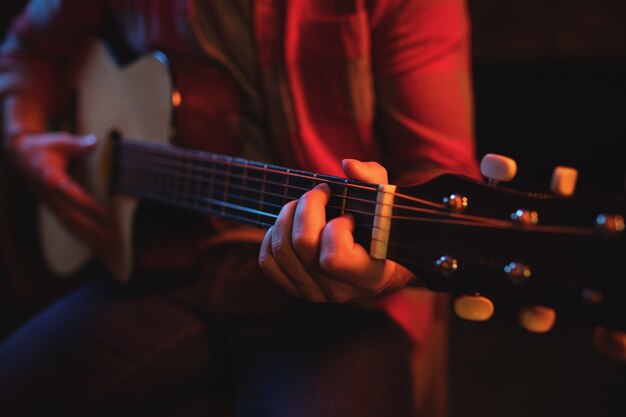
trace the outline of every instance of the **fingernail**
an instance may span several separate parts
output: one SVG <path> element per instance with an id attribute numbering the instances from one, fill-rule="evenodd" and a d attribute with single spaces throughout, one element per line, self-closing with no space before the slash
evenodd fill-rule
<path id="1" fill-rule="evenodd" d="M 85 146 L 89 146 L 93 145 L 97 142 L 97 138 L 96 135 L 92 134 L 90 134 L 85 136 L 84 136 L 80 139 L 82 144 Z"/>
<path id="2" fill-rule="evenodd" d="M 347 165 L 348 164 L 352 162 L 353 161 L 357 161 L 354 159 L 342 159 L 342 168 L 345 169 Z"/>
<path id="3" fill-rule="evenodd" d="M 321 183 L 314 187 L 314 189 L 315 189 L 323 191 L 327 193 L 331 193 L 331 189 L 329 185 L 325 183 Z"/>

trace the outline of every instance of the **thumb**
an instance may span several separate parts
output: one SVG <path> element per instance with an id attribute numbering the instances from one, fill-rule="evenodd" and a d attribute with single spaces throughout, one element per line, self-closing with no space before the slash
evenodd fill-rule
<path id="1" fill-rule="evenodd" d="M 388 180 L 387 171 L 383 166 L 376 162 L 363 162 L 353 159 L 344 159 L 342 162 L 342 169 L 348 178 L 365 182 L 380 184 L 387 184 Z"/>
<path id="2" fill-rule="evenodd" d="M 57 150 L 70 157 L 85 155 L 86 154 L 93 150 L 97 142 L 97 137 L 93 134 L 82 136 L 68 135 L 59 136 L 54 146 Z"/>

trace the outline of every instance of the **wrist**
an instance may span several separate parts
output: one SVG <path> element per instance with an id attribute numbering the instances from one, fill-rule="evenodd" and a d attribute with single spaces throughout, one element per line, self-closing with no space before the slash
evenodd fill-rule
<path id="1" fill-rule="evenodd" d="M 31 135 L 39 134 L 44 133 L 38 130 L 30 129 L 22 129 L 11 132 L 5 133 L 4 138 L 3 144 L 5 150 L 13 150 L 25 139 Z"/>
<path id="2" fill-rule="evenodd" d="M 9 95 L 2 97 L 1 101 L 2 119 L 1 123 L 4 128 L 2 144 L 5 149 L 13 147 L 15 143 L 19 142 L 25 137 L 30 135 L 43 133 L 46 129 L 46 124 L 44 115 L 37 99 L 27 95 Z"/>

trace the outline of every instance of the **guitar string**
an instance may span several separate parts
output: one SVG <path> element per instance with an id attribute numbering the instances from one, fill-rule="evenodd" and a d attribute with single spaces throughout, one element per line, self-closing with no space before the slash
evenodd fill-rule
<path id="1" fill-rule="evenodd" d="M 135 148 L 142 152 L 148 149 L 155 150 L 161 156 L 167 156 L 166 165 L 171 161 L 171 153 L 178 153 L 184 156 L 190 156 L 201 162 L 213 162 L 218 161 L 221 165 L 234 166 L 261 171 L 272 172 L 284 175 L 300 177 L 316 181 L 321 181 L 316 174 L 307 173 L 303 171 L 294 172 L 286 168 L 268 165 L 254 166 L 260 164 L 252 161 L 185 148 L 128 140 L 126 144 L 135 144 Z M 395 208 L 400 208 L 411 211 L 445 216 L 486 223 L 496 227 L 519 228 L 519 225 L 511 221 L 486 218 L 479 216 L 451 212 L 446 210 L 444 205 L 419 198 L 396 192 L 389 192 L 395 199 L 400 198 L 439 209 L 444 208 L 441 212 L 429 212 L 424 209 L 406 206 L 401 206 L 395 202 L 390 205 Z M 591 227 L 558 226 L 534 225 L 532 229 L 527 230 L 574 234 L 596 234 L 596 230 Z M 376 184 L 363 185 L 346 182 L 338 178 L 326 176 L 322 182 L 332 183 L 349 187 L 363 188 L 370 191 L 379 192 Z M 413 220 L 404 215 L 403 220 Z M 211 155 L 211 159 L 201 154 Z M 414 218 L 414 220 L 423 220 L 423 218 Z M 281 182 L 276 185 L 285 186 Z M 390 216 L 395 219 L 401 217 Z M 299 188 L 307 191 L 307 188 Z M 377 203 L 367 202 L 371 204 Z"/>
<path id="2" fill-rule="evenodd" d="M 283 189 L 296 190 L 304 192 L 310 191 L 310 188 L 296 186 L 279 182 L 265 180 L 257 178 L 230 173 L 227 175 L 231 178 L 242 179 L 246 182 L 252 181 L 257 183 L 276 186 Z M 209 181 L 204 177 L 199 177 L 189 172 L 176 172 L 176 179 L 181 178 L 201 182 L 205 185 L 213 184 L 218 185 L 225 185 L 225 182 L 217 180 Z M 148 161 L 148 165 L 144 163 L 144 167 L 141 171 L 154 174 L 162 174 L 163 170 L 153 169 L 149 164 L 153 161 Z M 128 168 L 136 170 L 139 165 L 136 161 L 122 162 L 117 165 L 124 168 Z M 348 196 L 346 198 L 352 201 L 358 201 L 376 206 L 377 202 L 361 198 Z M 240 189 L 244 191 L 249 191 L 251 190 L 258 191 L 257 189 L 248 187 L 243 187 L 243 181 L 241 185 L 230 183 L 228 185 L 229 189 L 232 186 Z M 226 171 L 212 171 L 208 171 L 216 176 L 226 176 Z M 284 194 L 280 194 L 268 192 L 263 193 L 269 195 L 284 197 Z M 344 197 L 340 194 L 336 194 L 331 192 L 330 197 Z M 379 191 L 372 190 L 376 195 Z"/>
<path id="3" fill-rule="evenodd" d="M 294 190 L 299 190 L 304 192 L 309 191 L 311 188 L 302 187 L 282 182 L 272 181 L 265 179 L 246 176 L 230 172 L 228 176 L 232 178 L 242 179 L 246 181 L 252 181 Z M 219 169 L 195 166 L 195 172 L 207 173 L 217 175 L 226 175 L 226 171 Z M 145 159 L 144 157 L 143 161 L 149 164 L 155 164 L 167 169 L 175 170 L 174 166 L 169 160 L 156 161 L 152 159 Z M 287 176 L 297 176 L 296 174 L 274 170 L 242 165 L 235 165 L 247 169 L 251 169 L 262 172 L 278 173 Z M 324 178 L 299 176 L 316 182 L 333 183 L 339 185 L 351 187 L 355 187 L 356 185 L 344 182 L 334 181 L 329 181 Z M 376 205 L 375 201 L 349 196 L 347 198 L 351 200 L 361 201 L 369 204 Z M 194 175 L 185 175 L 186 173 L 179 171 L 174 171 L 175 175 L 193 179 Z M 379 192 L 377 188 L 364 188 L 376 195 Z M 138 159 L 128 161 L 134 164 Z M 210 162 L 204 160 L 201 162 Z M 127 163 L 123 165 L 129 166 Z"/>
<path id="4" fill-rule="evenodd" d="M 433 266 L 422 263 L 417 262 L 413 259 L 408 259 L 398 256 L 393 256 L 393 261 L 406 265 L 404 266 L 413 265 L 425 269 L 437 269 Z M 371 234 L 366 235 L 362 233 L 354 232 L 352 233 L 360 242 L 367 243 L 378 240 L 372 237 Z M 250 222 L 250 218 L 245 218 L 228 212 L 229 217 L 234 220 L 244 220 Z M 267 228 L 273 226 L 273 223 L 268 223 L 260 221 L 251 221 L 259 226 L 263 226 Z M 403 246 L 389 239 L 387 243 L 388 246 Z M 211 210 L 207 210 L 207 214 L 217 214 L 217 212 L 211 212 Z M 267 217 L 276 217 L 268 213 L 264 213 Z M 158 199 L 161 194 L 156 194 L 153 198 Z M 191 205 L 187 208 L 197 209 L 197 207 Z"/>
<path id="5" fill-rule="evenodd" d="M 389 216 L 381 215 L 378 217 L 389 217 L 393 219 L 397 219 L 413 221 L 425 221 L 474 226 L 480 226 L 471 221 L 487 223 L 482 227 L 505 228 L 519 228 L 519 225 L 509 221 L 493 219 L 488 219 L 478 216 L 473 216 L 456 213 L 441 212 L 411 207 L 401 206 L 406 210 L 423 213 L 451 217 L 456 217 L 463 220 L 449 220 L 433 219 L 429 217 L 424 218 L 416 217 L 393 215 Z M 574 235 L 586 235 L 597 234 L 596 230 L 590 227 L 573 227 L 541 225 L 536 225 L 531 229 L 526 229 L 530 231 L 549 233 L 558 233 Z M 239 189 L 243 191 L 257 190 L 251 188 L 247 188 L 231 183 L 228 187 Z M 353 212 L 372 217 L 376 216 L 368 212 L 353 210 Z M 161 173 L 163 171 L 157 170 L 148 170 L 147 172 Z M 275 183 L 281 187 L 290 187 L 282 183 Z M 303 190 L 309 190 L 305 188 L 292 186 L 292 188 Z M 377 204 L 366 200 L 356 199 L 371 204 Z M 184 176 L 189 174 L 179 172 L 179 177 Z M 283 198 L 286 196 L 265 192 Z M 392 207 L 397 208 L 400 206 L 392 203 Z M 332 206 L 328 207 L 339 209 L 341 207 Z M 343 197 L 337 194 L 331 195 L 337 197 Z M 287 196 L 291 200 L 297 198 Z M 197 181 L 208 182 L 201 179 Z M 222 195 L 226 196 L 227 192 Z"/>
<path id="6" fill-rule="evenodd" d="M 225 202 L 223 199 L 206 197 L 199 197 L 195 202 L 178 200 L 177 204 L 187 208 L 205 212 L 212 211 L 212 214 L 220 214 L 221 209 L 216 209 L 207 205 L 202 206 L 197 203 L 205 203 L 213 206 L 217 205 L 226 209 L 247 212 L 261 216 L 269 217 L 273 219 L 277 218 L 278 214 L 262 211 L 249 207 Z M 172 201 L 163 196 L 163 190 L 161 186 L 155 185 L 148 189 L 144 182 L 140 188 L 135 189 L 140 196 L 166 203 L 172 204 Z M 370 212 L 361 211 L 345 208 L 346 212 L 357 214 L 362 214 L 367 217 L 373 217 Z M 227 213 L 232 216 L 237 216 L 237 219 L 241 220 L 257 222 L 256 220 L 231 213 Z M 371 231 L 371 227 L 365 224 L 358 222 L 355 226 Z M 282 208 L 283 204 L 277 204 L 266 202 L 266 205 L 271 205 L 278 209 Z M 337 209 L 341 209 L 341 207 L 330 205 L 326 207 Z M 274 223 L 262 223 L 262 225 L 269 227 Z M 130 184 L 126 184 L 133 189 L 132 180 L 129 180 Z M 283 195 L 273 194 L 282 198 Z M 121 187 L 123 193 L 125 187 Z M 218 197 L 222 195 L 218 193 Z"/>
<path id="7" fill-rule="evenodd" d="M 346 181 L 342 178 L 324 175 L 319 175 L 297 170 L 293 170 L 268 164 L 264 164 L 239 158 L 226 156 L 192 149 L 172 146 L 167 146 L 139 141 L 133 140 L 124 140 L 124 149 L 130 149 L 140 154 L 149 155 L 157 155 L 165 157 L 165 164 L 171 164 L 172 154 L 176 154 L 193 159 L 198 162 L 213 163 L 218 163 L 224 165 L 250 169 L 262 172 L 267 172 L 313 180 L 321 181 L 323 176 L 323 182 L 368 190 L 378 192 L 378 184 L 368 184 L 364 182 L 358 184 L 351 180 Z M 443 204 L 434 202 L 395 192 L 390 194 L 426 205 L 438 208 L 443 208 Z"/>
<path id="8" fill-rule="evenodd" d="M 202 198 L 201 201 L 212 204 L 212 206 L 200 206 L 196 203 L 188 202 L 179 202 L 180 206 L 209 214 L 221 215 L 236 220 L 244 221 L 266 227 L 274 226 L 274 222 L 265 222 L 259 219 L 253 219 L 249 217 L 245 217 L 240 214 L 229 212 L 221 212 L 221 206 L 228 210 L 241 211 L 250 212 L 259 216 L 267 217 L 274 220 L 279 216 L 268 212 L 264 212 L 247 207 L 226 203 L 221 200 L 206 198 Z M 152 187 L 152 190 L 144 188 L 139 192 L 141 197 L 148 198 L 155 201 L 166 203 L 171 203 L 168 199 L 164 198 L 158 187 Z M 372 228 L 366 224 L 358 223 L 354 226 L 371 232 Z M 216 205 L 220 206 L 219 209 L 213 206 Z"/>
<path id="9" fill-rule="evenodd" d="M 257 163 L 243 159 L 208 153 L 214 157 L 210 160 L 206 157 L 197 153 L 202 152 L 186 148 L 170 147 L 184 156 L 191 156 L 201 162 L 212 162 L 219 161 L 220 165 L 235 166 L 247 169 L 277 173 L 283 175 L 296 176 L 315 181 L 323 181 L 316 174 L 306 173 L 302 171 L 294 172 L 285 168 L 279 167 L 274 168 L 255 166 Z M 438 211 L 427 210 L 394 203 L 390 205 L 395 208 L 401 208 L 405 210 L 439 215 L 472 221 L 487 223 L 500 228 L 517 228 L 520 226 L 512 221 L 487 218 L 479 216 L 450 212 L 446 210 Z M 596 230 L 590 227 L 555 226 L 535 225 L 533 231 L 575 234 L 595 234 Z M 165 165 L 171 165 L 171 151 L 163 145 L 153 144 L 146 146 L 145 142 L 133 141 L 141 153 L 148 149 L 156 151 L 159 156 L 167 157 Z M 366 186 L 345 182 L 339 178 L 331 179 L 323 178 L 324 182 L 351 187 L 363 188 L 369 191 L 378 192 L 377 185 L 373 184 Z M 389 194 L 421 204 L 428 205 L 439 209 L 445 207 L 442 203 L 437 203 L 395 192 Z M 298 189 L 304 191 L 310 190 L 303 187 L 290 186 L 283 183 L 272 182 L 277 186 Z M 424 220 L 421 218 L 411 218 L 407 216 L 391 216 L 395 218 L 409 220 Z M 356 200 L 371 204 L 378 204 L 367 200 L 348 197 L 348 199 Z M 246 178 L 261 182 L 261 180 L 250 177 L 238 176 L 242 178 Z M 216 171 L 219 175 L 224 171 Z M 377 203 L 381 205 L 388 205 L 381 203 Z"/>
<path id="10" fill-rule="evenodd" d="M 241 220 L 255 223 L 269 228 L 274 223 L 268 223 L 242 216 L 241 214 L 236 214 L 231 212 L 227 213 L 222 213 L 220 209 L 216 209 L 213 207 L 203 207 L 191 202 L 183 202 L 182 205 L 187 208 L 203 211 L 212 214 L 218 214 L 225 215 L 236 220 Z M 271 213 L 258 211 L 258 210 L 243 206 L 233 204 L 229 204 L 219 200 L 208 198 L 202 198 L 201 202 L 220 205 L 222 207 L 227 204 L 226 208 L 232 210 L 250 212 L 254 214 L 271 218 L 276 219 L 277 215 Z M 145 187 L 143 187 L 141 193 L 144 197 L 163 202 L 170 202 L 163 197 L 162 190 L 157 186 L 152 188 L 152 190 L 147 192 Z M 354 227 L 371 232 L 372 227 L 363 223 L 357 222 Z M 370 213 L 354 210 L 346 210 L 352 213 L 364 214 L 367 216 L 371 217 Z"/>
<path id="11" fill-rule="evenodd" d="M 394 202 L 390 205 L 395 208 L 399 208 L 410 211 L 432 214 L 463 219 L 467 221 L 474 221 L 488 223 L 498 228 L 517 227 L 519 226 L 509 221 L 485 218 L 480 216 L 474 216 L 461 213 L 452 213 L 446 210 L 438 211 L 428 210 L 404 205 L 400 205 Z M 221 164 L 229 166 L 237 166 L 246 169 L 279 173 L 279 174 L 297 176 L 316 181 L 321 181 L 317 176 L 306 175 L 301 173 L 294 173 L 290 171 L 283 171 L 279 169 L 272 169 L 257 167 L 252 163 L 243 159 L 220 156 L 216 154 L 210 154 L 215 156 L 216 161 L 220 158 L 226 158 L 226 162 L 220 162 Z M 154 151 L 160 156 L 167 157 L 162 162 L 166 167 L 176 171 L 176 165 L 171 163 L 172 159 L 170 150 L 158 145 L 147 147 L 142 143 L 135 143 L 139 146 L 135 150 L 145 154 L 145 150 Z M 404 198 L 422 204 L 426 204 L 435 207 L 439 209 L 445 207 L 440 203 L 436 203 L 395 192 L 391 194 L 397 197 Z M 202 162 L 209 162 L 206 158 L 201 155 L 197 155 L 197 151 L 183 148 L 174 148 L 184 156 L 191 156 Z M 335 180 L 325 180 L 322 182 L 328 182 L 349 187 L 354 186 L 361 188 L 365 188 L 369 191 L 378 192 L 378 188 L 371 188 Z M 272 184 L 282 187 L 304 191 L 310 190 L 303 187 L 292 186 L 283 183 L 269 182 Z M 263 180 L 251 177 L 229 173 L 230 178 L 234 176 L 259 182 L 263 182 Z M 214 168 L 204 169 L 201 168 L 199 171 L 208 171 L 218 175 L 223 174 L 224 171 L 219 171 Z M 370 201 L 347 196 L 346 199 L 356 200 L 376 205 L 377 203 Z M 406 220 L 412 220 L 406 216 L 401 217 L 392 215 L 391 217 Z M 583 228 L 586 234 L 591 231 Z M 555 230 L 563 230 L 562 226 Z M 178 176 L 185 174 L 178 172 Z M 149 159 L 147 163 L 153 163 Z M 155 152 L 149 152 L 151 155 Z M 569 229 L 571 233 L 574 230 Z M 378 203 L 382 205 L 388 204 Z"/>
<path id="12" fill-rule="evenodd" d="M 406 206 L 391 205 L 395 208 L 403 208 L 407 210 L 412 211 L 441 216 L 449 214 L 432 210 L 424 209 L 418 209 Z M 242 191 L 248 191 L 252 190 L 257 191 L 256 189 L 232 183 L 227 184 L 224 182 L 214 180 L 210 183 L 217 185 L 222 185 Z M 346 212 L 356 213 L 371 217 L 377 217 L 376 215 L 365 211 L 337 206 L 330 204 L 325 207 L 337 209 L 345 208 Z M 251 201 L 257 203 L 261 200 L 252 200 L 242 194 L 237 196 L 229 193 L 227 191 L 218 195 L 225 197 L 229 196 L 234 199 Z M 380 218 L 387 218 L 407 220 L 417 220 L 420 219 L 416 217 L 393 215 L 379 215 Z M 285 196 L 285 195 L 267 191 L 263 194 L 283 199 L 296 200 L 298 197 Z M 275 204 L 264 200 L 264 205 L 273 206 L 281 209 L 284 204 Z M 495 224 L 496 220 L 492 220 L 493 225 L 504 228 L 511 226 L 506 222 L 500 222 L 503 224 Z M 377 204 L 370 201 L 356 198 L 352 199 L 348 198 L 348 200 L 352 200 L 359 201 L 371 204 L 375 206 Z M 149 173 L 160 173 L 160 171 L 145 169 L 139 169 L 140 172 Z M 474 224 L 469 221 L 460 221 L 449 220 L 458 224 Z M 339 194 L 331 194 L 331 197 L 344 197 Z M 132 169 L 138 171 L 137 164 L 133 164 Z M 293 188 L 306 191 L 308 189 L 297 187 L 291 187 Z M 471 216 L 478 221 L 483 219 L 479 217 Z M 208 185 L 207 181 L 197 180 Z M 179 176 L 183 177 L 188 175 L 183 173 Z M 186 194 L 183 198 L 190 198 Z M 431 216 L 425 219 L 432 219 Z M 215 189 L 212 194 L 215 194 Z M 216 201 L 214 198 L 212 201 Z"/>
<path id="13" fill-rule="evenodd" d="M 420 262 L 416 262 L 415 259 L 410 259 L 399 256 L 392 255 L 394 262 L 398 262 L 406 266 L 411 265 L 424 269 L 436 270 L 436 266 Z M 370 243 L 379 239 L 373 238 L 371 234 L 364 234 L 355 231 L 353 234 L 357 240 L 362 243 Z M 399 247 L 408 248 L 412 250 L 417 250 L 419 247 L 406 245 L 390 240 L 386 242 L 389 247 Z M 230 218 L 235 219 L 244 220 L 249 222 L 250 218 L 245 218 L 232 213 L 227 213 Z M 270 227 L 274 224 L 261 221 L 253 221 L 257 225 L 266 227 Z M 157 200 L 163 195 L 159 193 L 145 193 L 145 189 L 143 194 L 149 194 L 151 198 Z M 433 250 L 425 249 L 423 247 L 418 249 L 420 253 L 426 252 L 435 253 Z M 192 204 L 185 204 L 189 208 L 198 210 L 200 208 Z M 205 210 L 201 210 L 211 214 L 217 214 L 217 212 L 208 208 Z M 260 213 L 268 217 L 275 218 L 275 216 L 270 213 Z"/>
<path id="14" fill-rule="evenodd" d="M 491 219 L 486 219 L 482 217 L 456 213 L 432 211 L 433 210 L 423 209 L 396 204 L 391 204 L 395 208 L 402 208 L 406 210 L 411 211 L 456 218 L 463 219 L 467 221 L 488 222 L 493 226 L 499 228 L 517 228 L 520 226 L 510 221 Z M 536 225 L 532 230 L 547 233 L 584 234 L 594 234 L 598 231 L 590 227 L 573 227 L 541 225 Z M 393 215 L 391 217 L 395 219 L 424 221 L 423 218 Z M 377 204 L 367 200 L 354 198 L 356 200 L 371 204 Z M 308 191 L 308 189 L 301 187 L 292 186 L 292 188 L 304 191 Z M 272 183 L 281 187 L 290 187 L 283 183 Z M 230 183 L 231 188 L 243 188 Z M 451 221 L 451 223 L 458 224 L 464 224 L 460 221 Z M 262 180 L 251 177 L 248 178 L 253 180 L 260 181 Z M 372 214 L 363 212 L 362 214 L 373 216 Z M 339 195 L 333 194 L 333 196 L 340 197 Z M 238 176 L 241 178 L 247 178 L 248 177 Z M 179 175 L 184 175 L 184 173 L 179 173 Z M 369 191 L 375 192 L 374 189 Z M 425 219 L 430 221 L 430 218 Z"/>
<path id="15" fill-rule="evenodd" d="M 231 218 L 253 222 L 260 226 L 269 227 L 273 226 L 275 224 L 269 222 L 265 222 L 261 220 L 255 220 L 230 212 L 224 214 Z M 144 197 L 159 201 L 167 202 L 167 200 L 163 198 L 161 193 L 153 187 L 151 190 L 142 189 L 142 193 Z M 198 206 L 192 203 L 184 202 L 181 206 L 191 209 L 212 214 L 217 213 L 217 209 L 214 207 L 206 207 Z M 363 239 L 369 242 L 374 241 L 380 241 L 380 239 L 373 238 L 371 234 L 364 234 L 357 232 L 353 232 L 354 236 L 360 239 Z M 259 215 L 273 219 L 275 219 L 277 216 L 273 214 L 265 212 L 258 212 Z M 399 247 L 415 248 L 410 246 L 401 244 L 390 240 L 388 243 Z M 362 228 L 371 231 L 371 227 L 361 223 Z M 232 210 L 238 210 L 238 208 L 232 207 L 228 207 Z M 216 203 L 224 203 L 217 199 Z"/>
<path id="16" fill-rule="evenodd" d="M 492 221 L 491 224 L 483 224 L 471 221 L 448 219 L 439 219 L 431 217 L 402 216 L 398 215 L 384 216 L 379 214 L 379 217 L 387 217 L 392 219 L 433 223 L 448 224 L 460 226 L 523 230 L 534 232 L 575 235 L 593 235 L 598 233 L 594 228 L 581 228 L 541 225 L 537 225 L 531 228 L 522 229 L 517 225 L 511 225 L 511 223 L 503 221 Z M 199 198 L 203 203 L 216 204 L 226 208 L 260 214 L 276 218 L 277 215 L 262 211 L 249 207 L 225 202 L 221 200 L 213 198 Z M 371 218 L 377 217 L 370 212 L 364 211 L 347 207 L 342 207 L 331 205 L 327 205 L 326 207 L 339 210 L 343 209 L 345 213 L 356 214 Z M 266 193 L 268 194 L 292 201 L 298 199 L 297 198 L 275 193 Z M 228 187 L 246 190 L 252 189 L 243 187 L 231 183 Z M 280 209 L 282 205 L 265 201 L 263 205 L 270 205 Z M 251 200 L 242 195 L 236 196 L 231 195 L 234 199 L 245 200 Z M 442 213 L 429 211 L 422 209 L 419 211 L 441 216 Z M 218 196 L 226 197 L 228 193 L 222 193 Z M 159 201 L 171 202 L 160 197 Z M 194 205 L 189 205 L 189 208 L 194 208 Z M 479 217 L 471 216 L 477 219 L 482 219 Z M 145 182 L 139 185 L 145 186 Z M 337 197 L 341 196 L 337 194 L 333 195 Z M 248 218 L 242 217 L 243 221 Z"/>
<path id="17" fill-rule="evenodd" d="M 467 220 L 472 220 L 486 222 L 503 226 L 510 226 L 509 222 L 495 219 L 491 219 L 459 213 L 451 213 L 445 210 L 439 211 L 428 210 L 394 203 L 390 205 L 394 208 L 399 208 L 410 211 L 460 218 Z M 257 182 L 266 183 L 288 189 L 294 189 L 306 192 L 309 188 L 295 186 L 283 183 L 268 181 L 261 180 L 263 179 L 228 173 L 228 176 L 240 178 Z M 165 167 L 173 171 L 178 177 L 195 178 L 192 174 L 188 174 L 180 171 L 176 172 L 177 168 L 169 162 L 165 161 Z M 202 171 L 210 173 L 214 175 L 226 175 L 225 171 L 221 171 L 214 169 L 201 169 L 196 171 Z M 352 186 L 344 182 L 322 180 L 316 177 L 306 177 L 304 178 L 325 182 L 331 182 L 339 185 Z M 347 196 L 346 199 L 363 202 L 368 204 L 377 205 L 373 201 Z M 442 208 L 444 204 L 439 204 L 428 202 L 430 206 Z M 378 193 L 378 189 L 365 188 L 374 193 Z M 404 194 L 394 193 L 388 193 L 393 195 L 402 197 Z M 422 203 L 426 200 L 416 199 L 416 202 Z M 153 164 L 153 160 L 147 160 L 147 164 Z M 331 196 L 344 197 L 332 193 Z M 242 189 L 234 184 L 228 185 Z M 389 205 L 389 204 L 378 203 L 381 205 Z M 276 173 L 286 174 L 280 171 Z M 201 177 L 198 181 L 204 181 Z M 244 188 L 242 190 L 251 190 Z M 405 197 L 411 198 L 409 195 Z"/>
<path id="18" fill-rule="evenodd" d="M 418 211 L 422 213 L 438 215 L 444 215 L 452 217 L 460 217 L 469 220 L 496 222 L 500 222 L 504 226 L 509 226 L 509 222 L 492 219 L 488 219 L 478 216 L 469 215 L 460 213 L 451 213 L 447 211 L 438 211 L 429 209 L 425 209 L 394 203 L 381 203 L 367 199 L 337 194 L 331 192 L 330 197 L 338 197 L 350 201 L 356 201 L 377 206 L 390 206 L 395 209 L 401 209 L 411 211 Z M 264 180 L 261 178 L 250 177 L 246 175 L 233 174 L 232 172 L 227 174 L 231 178 L 241 179 L 245 182 L 251 181 L 263 184 L 272 185 L 283 188 L 305 192 L 310 191 L 310 188 L 302 187 L 297 186 L 280 182 Z M 181 178 L 193 180 L 208 184 L 213 183 L 217 185 L 227 185 L 222 181 L 207 181 L 202 177 L 198 177 L 191 173 L 179 171 L 175 173 L 177 178 Z M 120 165 L 126 168 L 137 168 L 136 160 L 127 162 L 121 162 Z M 252 189 L 228 182 L 228 188 L 236 188 L 242 191 L 249 191 Z M 214 170 L 208 169 L 210 174 L 225 176 L 225 171 Z M 283 198 L 284 195 L 265 191 L 264 194 Z M 144 160 L 148 165 L 153 164 L 153 160 Z M 157 173 L 162 171 L 153 171 L 147 169 L 143 171 Z M 378 190 L 368 189 L 377 195 Z M 402 195 L 397 193 L 389 193 L 397 196 Z M 345 183 L 335 183 L 341 185 L 345 185 Z M 440 203 L 437 207 L 444 207 Z M 239 198 L 236 195 L 232 198 Z M 167 169 L 173 169 L 166 166 Z M 207 172 L 207 169 L 201 171 Z M 292 197 L 295 199 L 300 197 Z"/>
<path id="19" fill-rule="evenodd" d="M 431 261 L 426 263 L 422 261 L 416 261 L 414 257 L 409 258 L 392 253 L 388 254 L 387 259 L 398 263 L 408 268 L 412 266 L 421 270 L 421 272 L 428 271 L 437 271 L 436 261 L 443 253 L 438 253 L 431 249 L 423 246 L 403 244 L 394 240 L 391 236 L 387 243 L 388 249 L 397 248 L 402 248 L 410 250 L 405 254 L 416 253 L 422 255 L 425 253 L 429 253 L 433 255 Z M 358 243 L 365 244 L 378 240 L 372 237 L 371 233 L 365 234 L 355 231 L 353 233 Z M 481 263 L 481 261 L 465 256 L 461 256 L 455 255 L 456 260 L 461 262 L 468 261 Z M 250 219 L 228 212 L 228 216 L 233 219 L 243 220 L 250 223 Z M 425 281 L 423 276 L 419 275 L 420 271 L 413 271 L 417 273 L 417 277 L 421 284 L 428 286 L 428 281 Z M 255 224 L 266 227 L 270 227 L 274 224 L 260 221 L 254 221 Z M 266 216 L 275 218 L 275 215 L 268 213 L 260 213 Z M 197 209 L 197 206 L 189 204 L 189 208 L 193 208 Z M 154 194 L 157 198 L 163 195 L 159 193 Z M 206 211 L 211 215 L 211 210 Z M 369 227 L 367 231 L 372 231 Z M 218 214 L 216 211 L 214 214 Z"/>

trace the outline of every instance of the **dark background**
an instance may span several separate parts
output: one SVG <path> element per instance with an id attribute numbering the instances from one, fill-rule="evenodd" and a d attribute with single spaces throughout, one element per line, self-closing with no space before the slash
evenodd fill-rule
<path id="1" fill-rule="evenodd" d="M 622 149 L 626 139 L 626 3 L 622 0 L 469 0 L 471 17 L 473 22 L 476 125 L 479 155 L 494 152 L 511 156 L 518 161 L 518 175 L 512 185 L 525 189 L 547 191 L 554 165 L 567 165 L 579 169 L 578 193 L 624 192 L 626 162 Z M 451 336 L 451 417 L 474 416 L 626 416 L 626 364 L 617 364 L 599 356 L 590 345 L 591 327 L 558 317 L 554 330 L 546 335 L 529 334 L 517 326 L 514 312 L 496 306 L 496 314 L 489 323 L 479 324 L 454 319 Z M 618 266 L 623 259 L 615 259 L 616 279 L 624 279 L 624 270 Z"/>
<path id="2" fill-rule="evenodd" d="M 626 164 L 621 150 L 626 137 L 626 2 L 622 0 L 529 0 L 515 2 L 503 0 L 469 0 L 473 29 L 474 77 L 478 155 L 494 152 L 511 156 L 518 161 L 518 175 L 511 185 L 523 189 L 547 191 L 553 167 L 557 165 L 573 166 L 579 169 L 578 193 L 623 192 Z M 474 416 L 626 416 L 626 365 L 613 362 L 596 354 L 590 346 L 591 326 L 559 318 L 553 331 L 546 335 L 531 335 L 516 326 L 514 312 L 498 305 L 492 321 L 478 324 L 453 319 L 451 335 L 451 417 Z M 17 232 L 15 218 L 30 218 L 29 197 L 5 193 L 0 196 L 0 236 L 3 251 L 0 260 L 0 335 L 5 334 L 25 317 L 43 305 L 67 284 L 52 284 L 41 270 L 41 262 L 34 248 L 34 225 L 22 222 Z M 25 1 L 3 0 L 0 15 L 0 30 L 2 35 L 10 19 Z M 624 259 L 615 259 L 617 279 L 625 275 L 619 265 Z M 12 179 L 0 177 L 0 184 L 11 189 Z M 6 259 L 19 260 L 18 268 Z M 4 204 L 9 195 L 13 204 Z M 29 259 L 23 259 L 23 253 L 31 254 Z"/>

